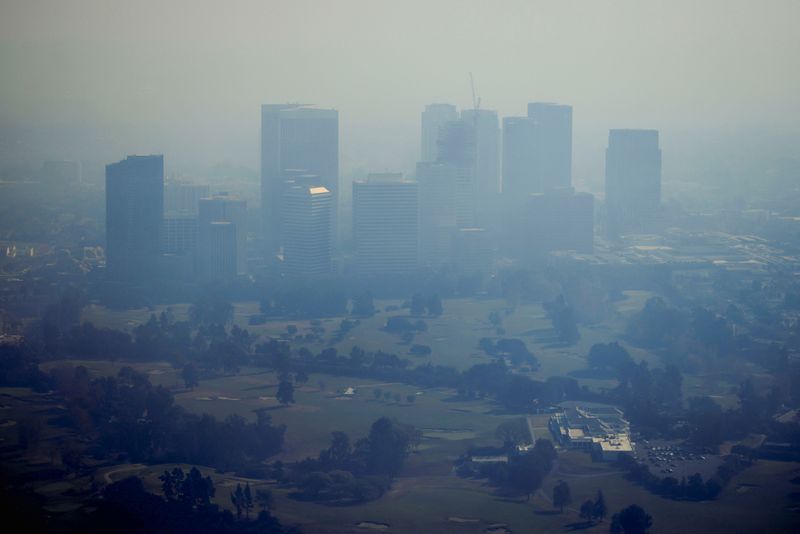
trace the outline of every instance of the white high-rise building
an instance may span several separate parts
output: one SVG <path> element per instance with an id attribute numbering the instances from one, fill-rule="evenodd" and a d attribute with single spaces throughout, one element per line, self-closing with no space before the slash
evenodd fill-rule
<path id="1" fill-rule="evenodd" d="M 418 266 L 418 215 L 418 183 L 403 179 L 402 174 L 385 173 L 381 174 L 370 174 L 365 181 L 357 181 L 353 183 L 353 226 L 356 270 L 363 274 L 390 274 L 405 273 L 415 270 Z"/>
<path id="2" fill-rule="evenodd" d="M 284 271 L 288 274 L 299 275 L 318 275 L 331 273 L 332 265 L 331 256 L 332 252 L 331 239 L 332 235 L 331 231 L 333 196 L 327 188 L 317 185 L 294 185 L 287 190 L 284 199 L 281 226 L 284 237 L 283 258 Z"/>

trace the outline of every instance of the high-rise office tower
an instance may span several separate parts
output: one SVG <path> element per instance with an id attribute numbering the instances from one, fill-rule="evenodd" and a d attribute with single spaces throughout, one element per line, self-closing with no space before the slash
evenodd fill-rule
<path id="1" fill-rule="evenodd" d="M 503 122 L 502 163 L 502 192 L 504 197 L 510 201 L 521 202 L 527 194 L 534 192 L 535 151 L 532 149 L 536 142 L 535 120 L 524 117 L 504 117 Z"/>
<path id="2" fill-rule="evenodd" d="M 124 160 L 106 166 L 106 241 L 107 275 L 109 280 L 132 283 L 144 282 L 150 277 L 155 276 L 160 252 L 163 211 L 164 169 L 162 155 L 146 156 L 129 156 Z"/>
<path id="3" fill-rule="evenodd" d="M 206 239 L 211 223 L 218 222 L 226 222 L 231 223 L 235 236 L 236 268 L 236 274 L 247 274 L 247 214 L 246 201 L 225 191 L 199 201 L 198 220 L 198 240 L 202 241 Z M 217 232 L 229 231 L 216 229 Z"/>
<path id="4" fill-rule="evenodd" d="M 421 152 L 420 161 L 427 162 L 438 161 L 439 145 L 438 146 L 440 128 L 447 122 L 458 120 L 458 115 L 456 107 L 451 104 L 436 103 L 427 105 L 421 115 Z"/>
<path id="5" fill-rule="evenodd" d="M 197 238 L 198 221 L 196 216 L 193 216 L 186 213 L 173 213 L 165 213 L 163 224 L 163 228 L 161 237 L 162 241 L 162 245 L 161 249 L 163 254 L 172 254 L 184 256 L 189 256 L 194 255 Z"/>
<path id="6" fill-rule="evenodd" d="M 606 219 L 607 233 L 612 237 L 625 232 L 645 232 L 659 210 L 661 203 L 661 151 L 659 147 L 659 135 L 657 130 L 616 129 L 609 132 L 609 141 L 606 153 L 605 184 Z"/>
<path id="7" fill-rule="evenodd" d="M 536 122 L 536 143 L 534 147 L 535 157 L 534 192 L 545 192 L 551 189 L 572 187 L 572 106 L 550 103 L 537 103 L 528 103 L 528 117 Z"/>
<path id="8" fill-rule="evenodd" d="M 489 234 L 484 228 L 462 228 L 455 233 L 453 246 L 454 252 L 454 262 L 457 268 L 463 273 L 486 272 L 491 268 L 492 260 L 492 249 Z"/>
<path id="9" fill-rule="evenodd" d="M 198 207 L 200 199 L 205 198 L 209 196 L 209 186 L 179 182 L 166 182 L 164 190 L 164 210 L 165 214 L 180 214 L 192 216 L 196 216 L 198 212 Z"/>
<path id="10" fill-rule="evenodd" d="M 523 251 L 538 253 L 561 250 L 570 250 L 589 253 L 593 251 L 594 233 L 594 196 L 588 193 L 576 192 L 570 187 L 564 188 L 552 189 L 545 193 L 530 195 L 526 209 L 526 220 L 521 247 Z"/>
<path id="11" fill-rule="evenodd" d="M 477 197 L 483 201 L 481 205 L 486 203 L 491 197 L 499 193 L 500 183 L 500 131 L 497 111 L 477 109 L 479 110 L 462 110 L 461 117 L 464 122 L 472 123 L 475 131 L 476 154 L 475 169 L 475 188 Z"/>
<path id="12" fill-rule="evenodd" d="M 456 191 L 458 179 L 458 168 L 450 164 L 429 162 L 418 162 L 416 168 L 416 175 L 419 192 L 419 203 L 420 261 L 421 265 L 436 269 L 442 265 L 452 261 L 452 252 L 453 236 L 457 229 Z"/>
<path id="13" fill-rule="evenodd" d="M 474 123 L 463 120 L 458 120 L 444 123 L 440 129 L 438 163 L 449 165 L 455 168 L 456 180 L 454 192 L 456 211 L 456 222 L 459 228 L 475 227 L 477 210 L 476 165 L 477 160 L 476 145 L 476 131 Z"/>
<path id="14" fill-rule="evenodd" d="M 365 181 L 354 181 L 353 186 L 353 226 L 355 253 L 355 266 L 357 271 L 364 274 L 393 274 L 410 272 L 418 267 L 418 186 L 416 182 L 404 180 L 401 174 L 385 173 L 383 174 L 370 174 Z"/>
<path id="15" fill-rule="evenodd" d="M 234 223 L 223 220 L 213 220 L 200 225 L 197 247 L 197 273 L 199 280 L 205 283 L 231 281 L 237 274 L 237 229 Z"/>
<path id="16" fill-rule="evenodd" d="M 331 193 L 324 186 L 303 184 L 297 184 L 288 189 L 284 197 L 282 224 L 284 237 L 283 264 L 285 273 L 296 275 L 318 275 L 330 273 L 332 266 L 331 225 L 333 198 Z"/>
<path id="17" fill-rule="evenodd" d="M 286 187 L 286 171 L 290 169 L 303 169 L 318 176 L 320 185 L 329 190 L 333 200 L 333 225 L 335 230 L 339 192 L 338 127 L 338 111 L 330 109 L 319 109 L 297 104 L 262 105 L 261 116 L 261 174 L 262 224 L 266 250 L 269 255 L 275 255 L 283 244 L 280 226 L 282 202 Z"/>
<path id="18" fill-rule="evenodd" d="M 567 187 L 571 187 L 572 130 L 572 110 L 570 106 L 547 103 L 530 103 L 528 107 L 528 117 L 508 117 L 503 119 L 503 181 L 502 188 L 505 198 L 521 200 L 527 195 L 533 193 L 543 193 L 551 189 Z"/>

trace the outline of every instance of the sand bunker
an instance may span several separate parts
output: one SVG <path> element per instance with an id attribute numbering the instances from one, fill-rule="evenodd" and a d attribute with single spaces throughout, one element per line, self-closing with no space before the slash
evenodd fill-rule
<path id="1" fill-rule="evenodd" d="M 375 530 L 387 530 L 390 526 L 389 524 L 371 521 L 361 521 L 355 525 L 360 528 Z"/>

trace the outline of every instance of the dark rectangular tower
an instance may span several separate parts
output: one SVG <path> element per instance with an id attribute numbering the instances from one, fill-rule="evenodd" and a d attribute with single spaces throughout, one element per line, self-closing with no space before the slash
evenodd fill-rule
<path id="1" fill-rule="evenodd" d="M 156 275 L 157 264 L 160 251 L 163 214 L 164 168 L 162 155 L 129 156 L 124 160 L 106 166 L 106 243 L 107 275 L 109 280 L 132 283 L 141 283 Z"/>

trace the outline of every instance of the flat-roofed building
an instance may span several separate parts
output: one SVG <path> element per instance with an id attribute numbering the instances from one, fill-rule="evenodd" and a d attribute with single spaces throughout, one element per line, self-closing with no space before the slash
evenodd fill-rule
<path id="1" fill-rule="evenodd" d="M 213 282 L 222 282 L 229 281 L 235 278 L 237 273 L 237 238 L 236 225 L 228 221 L 215 220 L 203 225 L 197 250 L 198 254 L 198 276 L 201 281 L 206 283 Z"/>
<path id="2" fill-rule="evenodd" d="M 248 273 L 247 264 L 247 202 L 235 195 L 225 192 L 221 192 L 208 198 L 200 199 L 198 210 L 198 239 L 204 240 L 209 224 L 216 222 L 227 222 L 231 223 L 235 236 L 236 274 L 244 274 Z"/>
<path id="3" fill-rule="evenodd" d="M 630 438 L 630 424 L 623 416 L 622 412 L 613 406 L 592 405 L 591 407 L 575 405 L 567 407 L 562 411 L 551 416 L 549 424 L 551 431 L 558 442 L 566 448 L 579 449 L 585 450 L 607 461 L 615 460 L 620 454 L 633 452 L 633 445 Z"/>
<path id="4" fill-rule="evenodd" d="M 293 185 L 284 195 L 283 214 L 281 224 L 284 236 L 283 259 L 283 269 L 287 274 L 300 275 L 320 275 L 330 273 L 332 266 L 331 225 L 333 198 L 331 193 L 326 187 L 319 185 Z"/>
<path id="5" fill-rule="evenodd" d="M 163 220 L 164 164 L 162 155 L 129 156 L 123 161 L 106 165 L 106 273 L 109 280 L 117 282 L 140 283 L 151 281 L 157 274 Z"/>
<path id="6" fill-rule="evenodd" d="M 418 183 L 404 179 L 402 174 L 389 173 L 369 174 L 366 180 L 353 182 L 353 227 L 355 254 L 355 268 L 358 273 L 379 275 L 413 272 L 419 266 Z"/>

